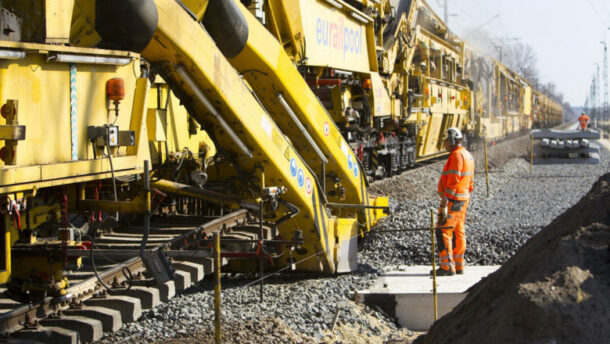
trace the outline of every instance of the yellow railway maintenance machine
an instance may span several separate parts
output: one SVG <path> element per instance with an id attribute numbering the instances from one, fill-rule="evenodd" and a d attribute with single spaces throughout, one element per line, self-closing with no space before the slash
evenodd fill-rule
<path id="1" fill-rule="evenodd" d="M 153 187 L 179 197 L 197 197 L 220 209 L 248 208 L 258 216 L 258 205 L 264 200 L 265 239 L 288 239 L 301 232 L 304 243 L 294 253 L 288 245 L 265 247 L 270 271 L 315 254 L 315 258 L 296 266 L 300 270 L 333 272 L 350 271 L 356 267 L 356 236 L 376 223 L 388 198 L 368 196 L 362 170 L 333 125 L 331 139 L 326 138 L 324 125 L 312 129 L 310 125 L 323 123 L 325 113 L 318 110 L 312 96 L 306 99 L 310 104 L 303 107 L 289 84 L 299 79 L 276 80 L 283 96 L 305 124 L 304 132 L 276 124 L 279 108 L 266 107 L 259 100 L 269 96 L 277 100 L 277 89 L 265 94 L 264 85 L 241 77 L 202 26 L 196 21 L 206 13 L 207 1 L 184 1 L 184 5 L 172 0 L 85 1 L 81 0 L 24 2 L 5 0 L 0 18 L 5 28 L 0 39 L 0 98 L 4 123 L 0 127 L 0 193 L 3 233 L 0 282 L 16 293 L 62 294 L 68 282 L 62 273 L 65 265 L 79 263 L 80 258 L 67 258 L 67 249 L 89 249 L 88 234 L 115 213 L 149 213 L 151 196 L 135 175 L 143 173 L 144 161 L 152 161 Z M 227 269 L 251 272 L 257 268 L 254 260 L 235 255 Z M 248 29 L 245 20 L 228 23 L 229 30 Z M 249 257 L 255 257 L 256 245 L 238 248 Z M 329 161 L 327 172 L 313 160 L 316 155 Z M 337 176 L 336 185 L 325 187 L 328 172 Z M 354 164 L 348 170 L 340 164 L 351 156 Z M 243 228 L 243 234 L 256 238 L 253 228 Z M 305 133 L 313 139 L 308 146 L 301 143 Z M 322 154 L 313 153 L 312 143 L 319 147 Z M 328 190 L 345 190 L 345 196 Z"/>
<path id="2" fill-rule="evenodd" d="M 108 188 L 101 189 L 94 181 L 141 173 L 144 159 L 150 159 L 147 138 L 143 133 L 149 84 L 147 80 L 136 78 L 140 68 L 138 54 L 124 51 L 76 48 L 68 45 L 72 10 L 69 6 L 60 6 L 58 2 L 41 2 L 34 9 L 19 1 L 4 1 L 1 17 L 4 33 L 0 42 L 0 95 L 4 123 L 1 127 L 3 146 L 0 150 L 0 195 L 2 206 L 3 239 L 0 266 L 0 284 L 9 284 L 9 289 L 18 293 L 24 291 L 61 294 L 68 283 L 63 274 L 63 266 L 79 261 L 67 257 L 67 248 L 88 248 L 79 240 L 88 228 L 87 220 L 71 218 L 79 195 L 107 194 Z"/>
<path id="3" fill-rule="evenodd" d="M 393 11 L 388 0 L 375 1 L 365 0 L 347 1 L 301 0 L 289 1 L 265 0 L 251 10 L 263 21 L 270 34 L 276 37 L 322 103 L 360 161 L 369 179 L 377 179 L 398 173 L 416 162 L 445 154 L 440 139 L 444 130 L 452 125 L 469 130 L 470 91 L 462 81 L 463 43 L 449 33 L 446 27 L 424 1 L 400 1 Z M 251 78 L 261 78 L 253 73 Z M 249 60 L 241 59 L 242 64 Z"/>
<path id="4" fill-rule="evenodd" d="M 290 238 L 295 230 L 302 231 L 305 243 L 293 256 L 288 247 L 282 247 L 275 256 L 274 266 L 284 266 L 314 253 L 319 257 L 302 263 L 297 269 L 313 271 L 349 271 L 355 267 L 356 237 L 361 229 L 358 223 L 357 212 L 349 211 L 334 215 L 326 210 L 333 205 L 329 202 L 317 175 L 317 167 L 312 167 L 313 160 L 301 157 L 311 153 L 301 148 L 296 148 L 294 142 L 300 143 L 304 135 L 312 136 L 311 130 L 283 131 L 268 112 L 275 109 L 262 107 L 266 102 L 256 98 L 252 92 L 261 92 L 260 85 L 248 84 L 227 61 L 234 51 L 243 48 L 244 40 L 251 32 L 242 16 L 232 16 L 225 26 L 227 31 L 233 32 L 234 40 L 224 41 L 230 48 L 221 50 L 198 21 L 210 7 L 206 2 L 184 2 L 185 6 L 170 0 L 144 1 L 155 8 L 158 16 L 153 37 L 142 51 L 142 55 L 151 65 L 152 70 L 159 73 L 200 125 L 209 132 L 219 153 L 208 173 L 209 183 L 249 204 L 256 204 L 263 198 L 274 198 L 266 202 L 265 219 L 276 224 L 268 230 L 268 238 Z M 108 12 L 109 29 L 117 30 L 118 35 L 101 34 L 101 44 L 118 45 L 127 50 L 131 45 L 116 37 L 130 36 L 130 28 L 126 20 L 124 26 L 116 25 L 115 13 L 123 13 L 131 19 L 144 20 L 148 14 L 138 6 L 130 6 L 121 0 L 95 7 L 96 30 L 104 29 L 100 19 Z M 360 183 L 352 199 L 358 202 L 346 204 L 357 208 L 384 207 L 388 200 L 384 198 L 372 198 L 370 207 L 364 183 Z M 378 209 L 364 212 L 363 228 L 373 225 L 382 214 Z M 233 260 L 228 267 L 243 270 L 254 269 L 253 261 Z M 328 161 L 338 161 L 337 153 L 345 157 L 343 150 L 324 150 Z M 88 18 L 92 18 L 92 6 L 79 2 L 86 13 L 89 7 Z M 363 173 L 354 166 L 348 173 L 357 177 Z M 274 98 L 276 90 L 269 89 Z M 352 181 L 344 178 L 344 184 Z"/>

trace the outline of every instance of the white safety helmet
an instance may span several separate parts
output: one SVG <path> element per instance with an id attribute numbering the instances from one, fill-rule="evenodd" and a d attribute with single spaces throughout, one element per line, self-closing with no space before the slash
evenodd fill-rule
<path id="1" fill-rule="evenodd" d="M 461 131 L 458 128 L 452 127 L 448 129 L 447 129 L 444 134 L 443 136 L 443 140 L 448 140 L 448 142 L 452 145 L 454 145 L 463 140 L 463 136 Z"/>

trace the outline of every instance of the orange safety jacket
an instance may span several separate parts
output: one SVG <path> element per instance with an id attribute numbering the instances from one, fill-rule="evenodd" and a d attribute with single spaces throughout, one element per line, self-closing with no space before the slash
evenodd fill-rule
<path id="1" fill-rule="evenodd" d="M 580 121 L 581 127 L 585 127 L 585 126 L 589 120 L 589 118 L 588 116 L 583 114 L 584 115 L 582 115 L 577 119 Z"/>
<path id="2" fill-rule="evenodd" d="M 473 189 L 474 167 L 474 160 L 471 154 L 463 147 L 456 147 L 451 153 L 443 169 L 443 171 L 438 184 L 438 192 L 440 196 L 443 196 L 453 200 L 468 200 Z"/>

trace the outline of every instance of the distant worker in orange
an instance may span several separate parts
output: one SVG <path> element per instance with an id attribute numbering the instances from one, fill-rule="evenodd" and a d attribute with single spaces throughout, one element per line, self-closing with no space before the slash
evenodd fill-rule
<path id="1" fill-rule="evenodd" d="M 587 127 L 589 120 L 589 118 L 583 111 L 581 115 L 578 119 L 580 123 L 581 130 L 583 130 L 583 131 L 587 129 Z"/>
<path id="2" fill-rule="evenodd" d="M 438 219 L 438 227 L 452 227 L 447 229 L 435 230 L 438 243 L 440 266 L 436 271 L 436 276 L 451 276 L 455 274 L 464 274 L 464 255 L 466 248 L 465 221 L 470 195 L 473 190 L 473 182 L 475 165 L 472 155 L 462 146 L 463 136 L 460 130 L 456 128 L 449 128 L 444 134 L 443 139 L 445 148 L 450 154 L 444 168 L 438 184 L 438 192 L 441 198 Z"/>

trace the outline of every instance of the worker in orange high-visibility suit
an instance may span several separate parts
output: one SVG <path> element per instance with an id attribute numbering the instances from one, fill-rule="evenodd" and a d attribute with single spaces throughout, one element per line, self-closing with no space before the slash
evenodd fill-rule
<path id="1" fill-rule="evenodd" d="M 589 118 L 583 111 L 581 115 L 578 119 L 580 123 L 581 130 L 585 130 L 587 129 L 587 125 L 589 121 Z"/>
<path id="2" fill-rule="evenodd" d="M 444 168 L 438 184 L 438 192 L 441 198 L 437 226 L 449 228 L 436 230 L 436 235 L 439 249 L 440 267 L 436 272 L 436 276 L 451 276 L 455 274 L 464 274 L 464 255 L 466 248 L 465 221 L 470 195 L 473 190 L 474 166 L 474 160 L 472 156 L 462 145 L 463 137 L 461 131 L 456 128 L 449 128 L 444 134 L 443 140 L 445 148 L 450 154 Z"/>

